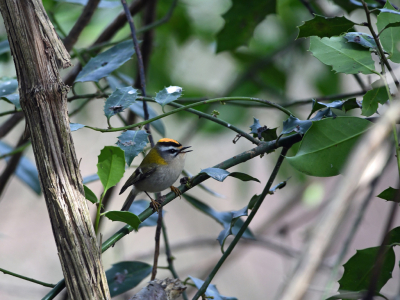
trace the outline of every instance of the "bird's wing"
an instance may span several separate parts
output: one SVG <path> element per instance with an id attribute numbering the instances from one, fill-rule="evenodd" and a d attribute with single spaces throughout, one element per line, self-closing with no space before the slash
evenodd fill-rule
<path id="1" fill-rule="evenodd" d="M 134 171 L 134 172 L 129 178 L 121 189 L 120 193 L 118 194 L 121 194 L 130 186 L 146 178 L 156 171 L 157 167 L 158 166 L 153 165 L 149 165 L 151 166 L 139 167 Z"/>

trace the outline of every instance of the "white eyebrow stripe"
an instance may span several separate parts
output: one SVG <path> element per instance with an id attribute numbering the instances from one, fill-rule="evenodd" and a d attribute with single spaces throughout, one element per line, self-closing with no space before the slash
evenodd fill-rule
<path id="1" fill-rule="evenodd" d="M 160 146 L 160 151 L 164 151 L 162 152 L 167 151 L 172 149 L 177 150 L 180 148 L 173 146 Z"/>

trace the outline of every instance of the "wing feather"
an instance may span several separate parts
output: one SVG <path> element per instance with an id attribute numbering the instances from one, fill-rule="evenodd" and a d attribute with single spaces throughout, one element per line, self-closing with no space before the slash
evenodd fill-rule
<path id="1" fill-rule="evenodd" d="M 118 194 L 121 194 L 130 186 L 146 178 L 156 171 L 157 167 L 158 166 L 153 165 L 149 165 L 151 166 L 142 167 L 138 167 L 129 178 L 121 189 L 120 193 Z"/>

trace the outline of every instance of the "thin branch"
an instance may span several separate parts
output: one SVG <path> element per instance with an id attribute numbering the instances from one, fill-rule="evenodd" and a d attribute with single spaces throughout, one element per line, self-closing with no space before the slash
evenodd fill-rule
<path id="1" fill-rule="evenodd" d="M 28 141 L 26 143 L 5 154 L 1 155 L 0 156 L 0 160 L 7 157 L 12 156 L 15 154 L 22 152 L 29 146 L 32 144 Z"/>
<path id="2" fill-rule="evenodd" d="M 254 158 L 262 154 L 271 152 L 271 151 L 281 147 L 290 147 L 297 142 L 301 141 L 302 137 L 300 134 L 295 134 L 290 136 L 279 139 L 279 141 L 274 141 L 266 143 L 262 143 L 258 146 L 254 148 L 237 155 L 214 166 L 216 168 L 228 169 L 234 166 Z M 102 244 L 102 252 L 106 251 L 125 236 L 134 230 L 134 228 L 128 225 L 126 225 L 118 231 Z M 209 176 L 203 173 L 192 178 L 189 185 L 180 185 L 178 188 L 182 194 L 211 177 Z M 48 293 L 42 300 L 49 300 L 54 298 L 58 293 L 62 291 L 65 286 L 65 282 L 63 278 L 53 290 Z M 152 208 L 148 208 L 138 215 L 141 222 L 142 222 L 152 215 L 154 212 Z M 178 197 L 174 192 L 170 192 L 165 196 L 165 200 L 161 205 L 163 207 Z"/>
<path id="3" fill-rule="evenodd" d="M 116 33 L 118 31 L 126 24 L 126 17 L 124 12 L 121 12 L 114 20 L 102 33 L 92 45 L 93 46 L 101 44 L 110 40 Z M 64 79 L 65 84 L 72 86 L 77 76 L 82 68 L 82 64 L 77 64 L 67 75 Z M 149 2 L 145 0 L 139 0 L 132 3 L 129 8 L 131 14 L 134 15 L 141 11 L 145 6 Z"/>
<path id="4" fill-rule="evenodd" d="M 375 41 L 376 45 L 377 45 L 381 60 L 382 60 L 389 71 L 397 88 L 400 88 L 400 84 L 395 75 L 385 55 L 385 53 L 383 49 L 382 48 L 380 41 L 373 28 L 369 10 L 367 5 L 364 0 L 361 0 L 366 14 L 367 20 L 367 25 Z"/>
<path id="5" fill-rule="evenodd" d="M 23 112 L 19 112 L 13 115 L 3 123 L 0 127 L 0 138 L 2 138 L 8 134 L 23 118 L 24 120 L 24 116 Z"/>
<path id="6" fill-rule="evenodd" d="M 10 178 L 14 173 L 16 169 L 23 154 L 23 150 L 13 155 L 9 161 L 5 169 L 1 175 L 0 178 L 0 194 L 1 196 Z M 27 142 L 27 138 L 23 133 L 16 146 L 16 148 L 17 148 L 23 145 Z"/>
<path id="7" fill-rule="evenodd" d="M 368 288 L 367 294 L 363 297 L 363 300 L 372 300 L 376 293 L 376 289 L 380 275 L 382 271 L 382 267 L 385 257 L 385 255 L 388 250 L 387 244 L 388 238 L 388 233 L 392 227 L 396 214 L 398 208 L 398 204 L 400 201 L 400 189 L 398 189 L 395 196 L 389 212 L 389 216 L 387 219 L 386 224 L 384 230 L 382 234 L 382 241 L 380 246 L 378 252 L 374 266 L 372 270 L 370 282 Z"/>
<path id="8" fill-rule="evenodd" d="M 224 262 L 230 254 L 247 228 L 254 217 L 265 198 L 268 194 L 277 174 L 286 155 L 289 148 L 283 148 L 281 153 L 276 164 L 272 173 L 263 191 L 259 197 L 250 214 L 245 221 L 241 227 L 239 231 L 214 268 L 195 295 L 191 300 L 195 300 L 205 293 L 209 285 L 216 274 Z"/>
<path id="9" fill-rule="evenodd" d="M 158 213 L 157 223 L 155 235 L 155 248 L 153 260 L 153 265 L 151 277 L 151 280 L 154 280 L 156 277 L 158 264 L 158 260 L 160 248 L 160 237 L 163 221 L 162 223 L 163 217 L 162 210 L 159 210 Z M 161 226 L 158 225 L 161 224 Z"/>
<path id="10" fill-rule="evenodd" d="M 226 102 L 239 100 L 246 101 L 250 101 L 262 103 L 276 108 L 290 116 L 294 116 L 290 111 L 277 104 L 274 103 L 267 100 L 260 99 L 251 97 L 223 97 L 219 98 L 211 99 L 196 103 L 191 104 L 171 111 L 160 115 L 148 120 L 127 126 L 123 127 L 118 127 L 110 129 L 105 129 L 89 126 L 84 126 L 96 131 L 105 132 L 113 132 L 120 131 L 142 126 L 157 120 L 176 113 L 180 111 L 200 105 L 205 104 L 220 102 Z M 148 100 L 147 96 L 145 100 Z"/>
<path id="11" fill-rule="evenodd" d="M 0 272 L 22 279 L 28 281 L 41 285 L 47 287 L 53 288 L 57 285 L 54 284 L 46 283 L 38 280 L 14 273 L 10 271 L 8 271 L 4 269 L 0 268 Z"/>
<path id="12" fill-rule="evenodd" d="M 22 111 L 23 110 L 19 110 L 13 109 L 15 110 L 11 110 L 3 112 L 0 113 L 0 117 L 3 116 L 11 114 L 14 114 Z"/>
<path id="13" fill-rule="evenodd" d="M 91 19 L 100 1 L 101 0 L 89 0 L 86 5 L 77 21 L 69 33 L 65 38 L 63 41 L 65 47 L 68 52 L 72 49 L 78 39 L 78 38 L 85 27 L 87 26 Z"/>

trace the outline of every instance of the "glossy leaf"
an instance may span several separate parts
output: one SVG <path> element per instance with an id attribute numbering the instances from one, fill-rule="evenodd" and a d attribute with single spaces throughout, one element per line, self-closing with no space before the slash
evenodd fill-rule
<path id="1" fill-rule="evenodd" d="M 216 192 L 208 187 L 202 183 L 201 183 L 197 186 L 201 188 L 212 195 L 219 198 L 226 198 L 226 196 Z M 193 177 L 193 175 L 185 169 L 184 168 L 183 173 L 184 175 L 190 178 L 191 177 Z"/>
<path id="2" fill-rule="evenodd" d="M 378 107 L 378 103 L 383 104 L 385 104 L 388 100 L 388 94 L 383 82 L 380 79 L 372 84 L 373 89 L 369 91 L 364 95 L 362 103 L 362 115 L 367 116 L 367 117 L 372 115 L 377 112 Z"/>
<path id="3" fill-rule="evenodd" d="M 288 119 L 283 122 L 283 131 L 282 129 L 281 135 L 288 134 L 292 132 L 300 133 L 301 134 L 305 134 L 312 124 L 312 121 L 307 120 L 303 121 L 296 118 L 292 116 L 291 115 Z"/>
<path id="4" fill-rule="evenodd" d="M 121 88 L 117 88 L 110 96 L 105 103 L 104 110 L 105 116 L 109 119 L 116 114 L 121 112 L 127 108 L 135 102 L 138 95 L 138 91 L 131 87 L 125 87 Z"/>
<path id="5" fill-rule="evenodd" d="M 144 130 L 129 130 L 122 133 L 118 138 L 117 144 L 125 153 L 125 160 L 128 166 L 130 166 L 134 158 L 140 153 L 141 153 L 146 146 L 148 142 L 148 138 L 149 134 Z"/>
<path id="6" fill-rule="evenodd" d="M 276 140 L 277 136 L 276 132 L 277 128 L 269 128 L 266 126 L 261 126 L 258 119 L 256 118 L 252 118 L 254 119 L 254 123 L 250 127 L 251 131 L 250 133 L 255 137 L 256 137 L 261 140 L 265 141 L 269 141 Z"/>
<path id="7" fill-rule="evenodd" d="M 120 6 L 120 1 L 116 0 L 101 0 L 99 4 L 98 3 L 98 8 L 112 8 Z M 68 3 L 79 4 L 85 6 L 86 6 L 89 0 L 57 0 L 55 1 Z"/>
<path id="8" fill-rule="evenodd" d="M 334 3 L 341 7 L 348 13 L 350 13 L 356 9 L 362 9 L 363 7 L 363 5 L 361 1 L 355 0 L 333 0 Z M 379 3 L 378 3 L 373 0 L 367 0 L 366 3 L 369 8 L 375 8 L 380 6 Z"/>
<path id="9" fill-rule="evenodd" d="M 70 130 L 71 132 L 76 131 L 84 127 L 85 127 L 85 125 L 77 123 L 70 123 Z"/>
<path id="10" fill-rule="evenodd" d="M 312 126 L 307 132 L 301 142 L 300 148 L 295 156 L 287 158 L 288 162 L 297 170 L 308 175 L 322 177 L 335 176 L 339 174 L 347 159 L 353 147 L 362 134 L 368 130 L 371 124 L 369 121 L 360 118 L 352 117 L 338 117 L 336 118 L 329 118 L 313 122 Z"/>
<path id="11" fill-rule="evenodd" d="M 135 200 L 132 204 L 129 209 L 129 212 L 134 213 L 132 214 L 138 215 L 141 213 L 150 206 L 150 201 L 144 200 Z M 137 228 L 145 227 L 149 227 L 156 226 L 158 217 L 158 214 L 152 214 L 152 215 L 142 222 L 140 224 Z M 163 215 L 164 217 L 165 211 L 166 210 L 162 210 Z"/>
<path id="12" fill-rule="evenodd" d="M 75 82 L 98 81 L 102 78 L 108 76 L 112 72 L 117 69 L 127 61 L 131 59 L 132 55 L 135 53 L 133 47 L 133 43 L 130 39 L 126 41 L 122 42 L 90 59 L 88 63 L 84 66 L 76 78 Z"/>
<path id="13" fill-rule="evenodd" d="M 233 216 L 235 213 L 235 211 L 227 211 L 219 212 L 215 210 L 206 204 L 195 198 L 187 194 L 183 194 L 183 197 L 191 204 L 196 208 L 207 215 L 212 218 L 223 226 L 224 230 L 230 227 Z M 237 234 L 244 222 L 240 219 L 237 219 L 232 228 L 232 234 L 235 235 Z M 248 228 L 247 228 L 242 236 L 243 238 L 254 239 L 254 236 Z"/>
<path id="14" fill-rule="evenodd" d="M 215 168 L 209 168 L 201 170 L 200 174 L 203 173 L 207 174 L 207 175 L 216 180 L 220 181 L 224 181 L 226 177 L 230 176 L 239 179 L 243 181 L 255 181 L 259 182 L 259 180 L 251 176 L 244 173 L 239 172 L 235 172 L 231 173 L 223 169 Z"/>
<path id="15" fill-rule="evenodd" d="M 107 76 L 107 80 L 109 84 L 113 92 L 118 88 L 126 87 L 128 83 L 132 83 L 133 79 L 129 77 L 122 73 L 117 73 L 121 79 L 117 78 L 113 75 Z M 138 100 L 128 107 L 129 109 L 138 116 L 144 119 L 143 102 Z M 165 128 L 162 119 L 160 119 L 149 123 L 161 136 L 165 137 Z M 155 117 L 158 115 L 152 107 L 148 103 L 147 108 L 148 106 L 149 117 L 150 119 Z"/>
<path id="16" fill-rule="evenodd" d="M 385 238 L 385 244 L 389 246 L 390 245 L 392 245 L 396 243 L 400 243 L 400 226 L 395 228 L 394 228 L 388 232 Z"/>
<path id="17" fill-rule="evenodd" d="M 395 197 L 396 193 L 398 190 L 391 187 L 390 187 L 386 189 L 377 196 L 378 197 L 385 200 L 389 201 L 393 201 Z"/>
<path id="18" fill-rule="evenodd" d="M 9 102 L 14 105 L 15 105 L 15 108 L 19 110 L 21 109 L 19 93 L 18 92 L 3 96 L 0 98 Z"/>
<path id="19" fill-rule="evenodd" d="M 360 72 L 364 74 L 371 74 L 376 73 L 375 69 L 374 62 L 368 49 L 353 43 L 347 43 L 344 37 L 321 38 L 315 37 L 311 37 L 310 50 L 316 58 L 320 60 L 323 63 L 332 67 L 334 71 L 349 74 L 355 74 Z"/>
<path id="20" fill-rule="evenodd" d="M 248 214 L 248 206 L 245 206 L 245 207 L 237 211 L 232 211 L 231 213 L 230 222 L 228 222 L 224 223 L 224 228 L 220 233 L 217 238 L 218 241 L 221 247 L 222 253 L 223 251 L 223 247 L 227 237 L 232 234 L 233 234 L 233 229 L 236 223 L 242 215 L 243 216 L 247 216 Z"/>
<path id="21" fill-rule="evenodd" d="M 384 50 L 389 53 L 389 59 L 394 62 L 400 63 L 400 51 L 398 47 L 398 43 L 400 39 L 400 27 L 389 27 L 380 34 L 379 39 L 381 43 Z M 379 10 L 382 12 L 378 15 L 376 24 L 379 32 L 381 31 L 390 24 L 394 24 L 400 22 L 400 12 L 396 11 L 389 1 L 387 1 L 383 9 Z"/>
<path id="22" fill-rule="evenodd" d="M 250 210 L 254 208 L 254 206 L 259 199 L 260 199 L 260 195 L 255 194 L 250 200 L 248 205 L 248 209 L 250 209 Z"/>
<path id="23" fill-rule="evenodd" d="M 109 219 L 112 221 L 119 221 L 127 224 L 131 226 L 136 231 L 137 231 L 139 227 L 138 227 L 141 222 L 137 215 L 133 214 L 132 212 L 126 211 L 107 211 L 104 215 Z"/>
<path id="24" fill-rule="evenodd" d="M 152 266 L 146 263 L 141 262 L 137 261 L 123 261 L 112 265 L 112 267 L 106 271 L 106 276 L 111 296 L 112 297 L 116 296 L 125 292 L 135 287 L 144 279 L 150 274 L 152 270 Z"/>
<path id="25" fill-rule="evenodd" d="M 267 0 L 263 1 L 253 0 L 244 1 L 238 0 L 233 0 L 230 9 L 224 14 L 222 16 L 225 21 L 223 28 L 217 33 L 217 52 L 235 50 L 238 46 L 246 45 L 253 35 L 253 31 L 259 23 L 265 19 L 267 15 L 275 13 L 276 9 L 276 0 Z"/>
<path id="26" fill-rule="evenodd" d="M 328 103 L 318 102 L 313 99 L 313 101 L 312 99 L 313 105 L 312 110 L 309 116 L 309 117 L 315 112 L 323 108 L 329 107 L 327 108 L 333 108 L 341 110 L 343 105 L 343 101 L 338 100 Z"/>
<path id="27" fill-rule="evenodd" d="M 220 295 L 215 285 L 214 284 L 210 284 L 207 288 L 206 293 L 205 291 L 205 296 L 214 300 L 237 300 L 237 298 L 233 297 L 228 297 Z M 197 288 L 198 289 L 200 289 L 204 282 L 204 281 L 201 280 L 192 276 L 189 276 L 189 277 L 193 282 Z"/>
<path id="28" fill-rule="evenodd" d="M 96 203 L 98 203 L 98 199 L 92 190 L 85 185 L 83 185 L 85 194 L 85 198 L 91 202 L 95 204 Z"/>
<path id="29" fill-rule="evenodd" d="M 117 147 L 113 146 L 105 146 L 98 157 L 98 162 L 97 166 L 98 170 L 97 172 L 104 188 L 105 192 L 111 187 L 117 184 L 122 178 L 125 171 L 125 164 L 124 151 Z"/>
<path id="30" fill-rule="evenodd" d="M 1 97 L 12 94 L 17 91 L 18 87 L 18 81 L 15 79 L 13 79 L 5 77 L 0 79 L 0 97 Z"/>
<path id="31" fill-rule="evenodd" d="M 321 38 L 326 37 L 338 36 L 347 31 L 351 29 L 355 24 L 351 21 L 344 17 L 338 17 L 328 18 L 320 15 L 316 15 L 312 20 L 305 21 L 303 25 L 299 26 L 299 34 L 297 38 L 301 38 L 313 36 L 317 36 Z"/>
<path id="32" fill-rule="evenodd" d="M 165 88 L 158 93 L 156 94 L 155 101 L 161 105 L 164 110 L 164 106 L 169 103 L 178 99 L 182 94 L 182 88 L 177 86 L 170 86 L 166 88 Z"/>
<path id="33" fill-rule="evenodd" d="M 345 34 L 344 37 L 347 41 L 351 43 L 355 43 L 360 45 L 366 48 L 371 49 L 377 50 L 377 46 L 375 41 L 373 37 L 372 36 L 365 33 L 359 32 L 351 32 Z"/>
<path id="34" fill-rule="evenodd" d="M 353 109 L 358 108 L 362 108 L 356 99 L 357 98 L 350 98 L 352 99 L 345 100 L 343 104 L 342 109 L 346 112 Z"/>
<path id="35" fill-rule="evenodd" d="M 36 194 L 41 195 L 41 188 L 39 179 L 39 175 L 35 164 L 30 161 L 27 157 L 23 156 L 22 157 L 15 171 L 15 175 L 23 182 L 29 186 Z M 13 148 L 4 142 L 0 141 L 0 155 L 6 154 L 14 150 Z M 6 157 L 4 160 L 9 161 L 10 157 Z"/>
<path id="36" fill-rule="evenodd" d="M 372 276 L 372 272 L 376 259 L 378 253 L 379 247 L 373 247 L 355 251 L 357 253 L 349 259 L 343 266 L 344 268 L 344 272 L 342 278 L 337 282 L 340 284 L 339 291 L 357 291 L 368 290 Z M 377 282 L 376 291 L 378 293 L 381 289 L 392 276 L 392 272 L 395 265 L 395 255 L 392 247 L 387 246 L 379 278 Z"/>
<path id="37" fill-rule="evenodd" d="M 6 53 L 10 52 L 10 48 L 8 40 L 7 39 L 0 42 L 0 55 Z"/>

